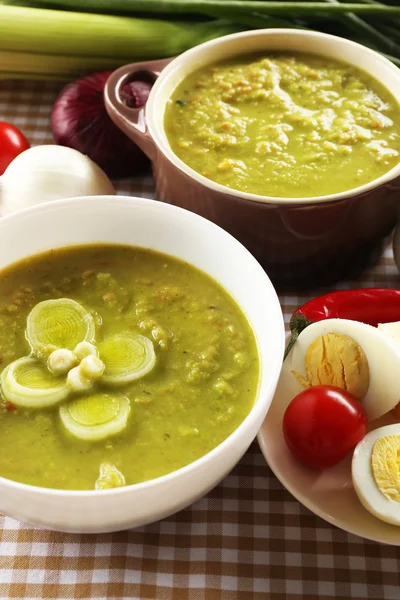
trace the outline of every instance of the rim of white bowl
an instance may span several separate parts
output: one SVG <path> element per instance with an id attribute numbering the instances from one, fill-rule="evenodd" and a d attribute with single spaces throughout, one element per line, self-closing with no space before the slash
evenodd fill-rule
<path id="1" fill-rule="evenodd" d="M 216 458 L 241 435 L 242 430 L 246 429 L 252 422 L 257 420 L 264 409 L 262 404 L 259 400 L 259 391 L 264 377 L 269 377 L 268 387 L 265 391 L 265 395 L 270 394 L 272 403 L 273 391 L 279 379 L 285 344 L 285 332 L 283 315 L 277 294 L 268 275 L 254 257 L 236 238 L 214 223 L 186 209 L 154 200 L 132 196 L 108 195 L 104 196 L 82 196 L 47 202 L 6 215 L 0 219 L 0 229 L 10 221 L 29 218 L 32 212 L 44 212 L 61 209 L 70 204 L 78 204 L 92 202 L 105 202 L 115 206 L 118 202 L 125 204 L 130 201 L 140 206 L 149 206 L 165 212 L 174 212 L 183 216 L 189 221 L 197 221 L 207 228 L 217 230 L 219 235 L 232 240 L 240 246 L 245 256 L 253 262 L 255 267 L 265 282 L 269 295 L 268 309 L 279 321 L 281 332 L 280 339 L 276 341 L 275 363 L 269 363 L 267 372 L 260 364 L 260 379 L 258 383 L 258 391 L 252 409 L 239 426 L 224 440 L 212 450 L 198 459 L 176 470 L 159 477 L 142 482 L 121 487 L 103 490 L 67 490 L 44 487 L 19 482 L 0 476 L 0 484 L 4 486 L 41 495 L 49 495 L 59 497 L 79 498 L 86 497 L 104 497 L 112 495 L 129 494 L 136 490 L 151 489 L 184 476 L 188 472 L 194 470 L 210 460 Z M 257 332 L 253 331 L 259 351 L 259 345 Z"/>
<path id="2" fill-rule="evenodd" d="M 223 194 L 228 194 L 242 200 L 267 204 L 308 205 L 336 202 L 368 192 L 390 182 L 400 175 L 400 162 L 388 172 L 366 184 L 338 193 L 311 197 L 291 198 L 259 195 L 240 191 L 215 182 L 198 173 L 181 160 L 172 150 L 168 142 L 164 128 L 159 127 L 155 124 L 153 115 L 164 102 L 160 98 L 165 80 L 174 73 L 179 70 L 181 66 L 189 61 L 196 63 L 196 59 L 204 52 L 212 48 L 224 45 L 233 40 L 254 37 L 287 36 L 293 36 L 299 39 L 308 38 L 317 41 L 323 39 L 334 41 L 338 46 L 347 46 L 349 53 L 348 65 L 354 65 L 351 61 L 351 49 L 361 50 L 371 60 L 382 64 L 382 68 L 389 69 L 395 78 L 400 82 L 400 69 L 389 60 L 377 52 L 361 44 L 333 35 L 315 31 L 306 31 L 295 29 L 286 29 L 272 28 L 241 32 L 224 36 L 204 43 L 186 51 L 174 59 L 163 70 L 153 86 L 147 103 L 146 110 L 147 123 L 149 132 L 156 145 L 174 166 L 191 178 L 208 188 Z M 376 79 L 368 69 L 368 60 L 364 69 L 354 66 L 359 69 L 363 70 L 374 79 Z M 382 84 L 396 101 L 394 94 L 388 89 L 386 85 Z M 329 56 L 323 53 L 319 56 Z"/>

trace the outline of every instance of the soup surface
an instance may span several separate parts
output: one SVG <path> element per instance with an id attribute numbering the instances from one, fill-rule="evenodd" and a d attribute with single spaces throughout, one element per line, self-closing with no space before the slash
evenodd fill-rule
<path id="1" fill-rule="evenodd" d="M 148 480 L 176 470 L 206 454 L 234 431 L 251 410 L 258 386 L 259 366 L 255 339 L 247 320 L 232 298 L 213 280 L 193 267 L 168 256 L 143 249 L 120 246 L 87 246 L 56 250 L 16 264 L 0 273 L 0 357 L 2 370 L 2 401 L 0 413 L 0 475 L 18 481 L 46 487 L 65 489 L 98 489 Z M 72 356 L 72 349 L 85 332 L 89 332 L 82 346 L 95 347 L 107 370 L 81 390 L 71 372 L 78 359 L 67 366 L 64 375 L 48 373 L 46 381 L 34 365 L 46 370 L 57 343 L 50 349 L 39 341 L 63 339 L 65 348 L 52 357 Z M 46 408 L 20 406 L 20 402 L 42 402 L 48 392 L 48 378 L 54 376 L 58 390 L 75 382 L 64 399 Z M 128 382 L 115 379 L 113 357 L 106 357 L 117 338 L 115 361 L 133 360 L 131 367 L 139 378 Z M 122 337 L 145 341 L 145 351 L 123 352 Z M 136 369 L 150 347 L 156 362 Z M 76 306 L 95 325 L 92 331 L 85 316 L 73 322 Z M 75 437 L 74 430 L 88 435 L 91 439 Z M 44 393 L 36 398 L 34 389 L 44 387 Z M 62 316 L 62 310 L 72 310 L 68 317 Z M 31 361 L 14 362 L 29 355 Z M 60 417 L 68 411 L 69 422 Z M 109 428 L 105 439 L 96 439 L 105 432 Z M 81 424 L 71 421 L 77 414 Z M 122 430 L 111 435 L 114 426 Z M 46 303 L 62 298 L 58 304 Z M 90 405 L 95 395 L 97 404 Z"/>
<path id="2" fill-rule="evenodd" d="M 166 107 L 165 128 L 170 145 L 175 154 L 196 171 L 217 183 L 246 192 L 275 197 L 311 197 L 346 191 L 367 183 L 390 171 L 400 160 L 400 106 L 385 87 L 365 73 L 349 65 L 313 55 L 280 53 L 247 56 L 205 67 L 188 76 L 176 89 Z"/>

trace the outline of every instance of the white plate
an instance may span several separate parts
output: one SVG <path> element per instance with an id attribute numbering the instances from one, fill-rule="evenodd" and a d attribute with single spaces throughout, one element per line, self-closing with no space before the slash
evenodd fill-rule
<path id="1" fill-rule="evenodd" d="M 276 476 L 292 495 L 310 510 L 330 523 L 348 532 L 371 540 L 393 545 L 400 545 L 400 528 L 386 523 L 376 518 L 365 509 L 360 502 L 353 487 L 351 476 L 351 455 L 334 467 L 323 472 L 319 472 L 302 466 L 291 454 L 285 442 L 282 431 L 282 422 L 285 409 L 293 398 L 302 389 L 291 372 L 291 355 L 289 355 L 283 366 L 276 392 L 266 418 L 258 434 L 258 441 L 265 459 Z M 388 416 L 376 422 L 374 428 L 396 422 Z"/>

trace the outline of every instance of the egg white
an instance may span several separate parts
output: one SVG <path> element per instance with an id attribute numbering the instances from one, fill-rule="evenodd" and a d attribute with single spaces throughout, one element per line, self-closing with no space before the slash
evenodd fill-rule
<path id="1" fill-rule="evenodd" d="M 328 333 L 336 333 L 346 335 L 354 339 L 362 348 L 368 361 L 369 366 L 370 382 L 368 390 L 361 402 L 366 412 L 368 420 L 374 420 L 387 413 L 395 407 L 400 400 L 400 344 L 391 338 L 385 333 L 372 326 L 356 321 L 340 319 L 328 319 L 311 324 L 302 331 L 295 344 L 292 354 L 291 369 L 305 376 L 305 355 L 310 344 L 318 337 Z"/>
<path id="2" fill-rule="evenodd" d="M 400 504 L 385 497 L 376 484 L 373 474 L 371 461 L 372 457 L 372 452 L 375 442 L 382 437 L 400 434 L 400 423 L 378 428 L 368 433 L 358 445 L 354 451 L 352 461 L 352 478 L 354 487 L 360 501 L 368 511 L 378 518 L 388 523 L 400 526 Z"/>

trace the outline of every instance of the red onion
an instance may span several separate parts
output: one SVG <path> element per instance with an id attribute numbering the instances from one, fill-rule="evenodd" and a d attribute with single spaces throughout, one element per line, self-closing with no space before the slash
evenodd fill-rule
<path id="1" fill-rule="evenodd" d="M 52 113 L 51 122 L 54 140 L 58 144 L 75 149 L 86 155 L 99 165 L 110 178 L 120 178 L 142 173 L 149 168 L 149 160 L 133 141 L 128 138 L 113 122 L 107 113 L 104 102 L 103 95 L 104 88 L 111 71 L 103 71 L 83 77 L 65 86 L 55 101 Z M 121 91 L 121 98 L 129 107 L 138 108 L 146 103 L 152 85 L 145 81 L 132 81 L 124 86 Z"/>

